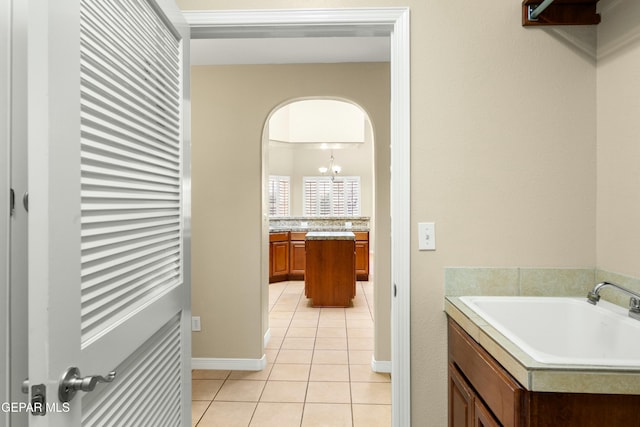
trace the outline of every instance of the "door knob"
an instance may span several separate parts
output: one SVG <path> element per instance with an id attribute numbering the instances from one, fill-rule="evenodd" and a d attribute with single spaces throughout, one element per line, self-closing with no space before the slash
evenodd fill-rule
<path id="1" fill-rule="evenodd" d="M 60 402 L 68 402 L 72 400 L 78 390 L 82 391 L 89 392 L 94 390 L 97 383 L 107 383 L 111 382 L 115 379 L 116 373 L 115 371 L 109 372 L 105 377 L 97 375 L 89 376 L 82 378 L 79 369 L 76 367 L 70 367 L 62 376 L 59 385 L 58 393 Z"/>

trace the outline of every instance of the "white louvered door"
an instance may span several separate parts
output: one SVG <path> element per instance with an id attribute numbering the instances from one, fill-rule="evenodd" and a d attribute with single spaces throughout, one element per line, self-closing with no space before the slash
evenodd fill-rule
<path id="1" fill-rule="evenodd" d="M 29 416 L 31 426 L 67 427 L 82 426 L 185 426 L 190 424 L 190 331 L 188 118 L 188 28 L 173 0 L 30 0 L 29 45 L 29 376 L 31 398 L 37 393 L 33 386 L 46 385 L 46 416 Z M 58 391 L 61 376 L 69 367 L 77 367 L 82 377 L 117 372 L 113 383 L 98 384 L 92 392 L 79 391 L 67 405 L 59 400 Z"/>

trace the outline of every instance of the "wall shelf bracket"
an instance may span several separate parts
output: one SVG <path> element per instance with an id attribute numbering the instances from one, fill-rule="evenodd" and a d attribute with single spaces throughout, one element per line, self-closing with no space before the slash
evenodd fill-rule
<path id="1" fill-rule="evenodd" d="M 522 4 L 522 26 L 529 26 L 570 25 L 595 25 L 599 23 L 601 19 L 596 9 L 597 0 L 524 0 Z"/>

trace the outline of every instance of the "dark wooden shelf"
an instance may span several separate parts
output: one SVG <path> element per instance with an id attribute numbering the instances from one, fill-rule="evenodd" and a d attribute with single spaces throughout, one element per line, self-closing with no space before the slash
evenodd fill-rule
<path id="1" fill-rule="evenodd" d="M 596 9 L 597 0 L 556 0 L 543 11 L 535 21 L 529 20 L 529 14 L 528 10 L 530 5 L 534 7 L 540 4 L 544 0 L 524 0 L 522 4 L 522 26 L 529 26 L 571 25 L 595 25 L 600 23 L 601 19 Z"/>

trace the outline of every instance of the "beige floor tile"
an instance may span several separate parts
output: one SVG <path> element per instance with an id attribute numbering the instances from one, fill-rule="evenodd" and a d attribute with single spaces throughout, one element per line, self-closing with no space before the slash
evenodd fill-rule
<path id="1" fill-rule="evenodd" d="M 337 338 L 325 337 L 316 338 L 315 349 L 322 350 L 347 350 L 347 339 L 342 337 Z"/>
<path id="2" fill-rule="evenodd" d="M 275 364 L 272 369 L 271 374 L 268 380 L 281 381 L 307 381 L 309 376 L 310 368 L 310 364 Z"/>
<path id="3" fill-rule="evenodd" d="M 301 328 L 314 328 L 318 326 L 318 320 L 314 319 L 306 319 L 303 318 L 299 319 L 293 319 L 291 322 L 290 327 Z"/>
<path id="4" fill-rule="evenodd" d="M 349 364 L 365 364 L 369 365 L 371 364 L 373 352 L 370 350 L 353 350 L 349 349 Z"/>
<path id="5" fill-rule="evenodd" d="M 248 426 L 254 412 L 257 403 L 249 402 L 217 402 L 213 401 L 197 427 L 244 427 Z"/>
<path id="6" fill-rule="evenodd" d="M 286 333 L 286 337 L 293 337 L 302 338 L 300 337 L 308 338 L 312 338 L 316 337 L 317 328 L 313 327 L 300 328 L 296 327 L 290 327 Z"/>
<path id="7" fill-rule="evenodd" d="M 269 341 L 265 347 L 265 349 L 269 349 L 274 350 L 272 349 L 278 350 L 281 346 L 284 340 L 284 337 L 276 337 L 272 336 L 269 340 Z"/>
<path id="8" fill-rule="evenodd" d="M 258 401 L 265 385 L 266 381 L 247 380 L 227 380 L 218 393 L 215 398 L 216 401 L 233 401 L 256 402 Z"/>
<path id="9" fill-rule="evenodd" d="M 307 389 L 307 381 L 268 381 L 263 391 L 260 401 L 263 402 L 299 403 L 304 403 Z"/>
<path id="10" fill-rule="evenodd" d="M 346 329 L 348 337 L 351 338 L 373 338 L 374 336 L 374 329 L 372 328 L 350 328 Z M 273 327 L 272 330 L 273 331 Z M 273 336 L 273 332 L 272 333 Z"/>
<path id="11" fill-rule="evenodd" d="M 295 350 L 281 349 L 277 357 L 276 363 L 283 363 L 306 364 L 310 364 L 312 360 L 313 350 Z"/>
<path id="12" fill-rule="evenodd" d="M 282 342 L 281 349 L 302 349 L 313 350 L 315 342 L 315 338 L 303 338 L 289 337 L 285 337 L 284 341 Z"/>
<path id="13" fill-rule="evenodd" d="M 290 319 L 282 318 L 270 318 L 269 321 L 269 327 L 271 328 L 275 327 L 282 328 L 288 328 L 291 322 L 291 320 Z"/>
<path id="14" fill-rule="evenodd" d="M 350 378 L 352 382 L 390 382 L 391 378 L 389 373 L 379 373 L 372 370 L 370 365 L 350 365 Z"/>
<path id="15" fill-rule="evenodd" d="M 315 364 L 346 364 L 350 363 L 348 351 L 344 350 L 314 350 L 314 353 L 312 363 Z"/>
<path id="16" fill-rule="evenodd" d="M 288 328 L 286 327 L 272 327 L 272 325 L 269 329 L 271 337 L 284 337 L 287 333 Z"/>
<path id="17" fill-rule="evenodd" d="M 348 340 L 349 350 L 374 350 L 374 338 L 355 338 L 349 337 Z"/>
<path id="18" fill-rule="evenodd" d="M 270 374 L 273 364 L 269 362 L 264 369 L 260 371 L 232 371 L 227 379 L 242 380 L 267 380 Z"/>
<path id="19" fill-rule="evenodd" d="M 192 370 L 192 379 L 205 380 L 223 380 L 227 378 L 230 372 L 229 370 L 214 370 L 200 369 Z"/>
<path id="20" fill-rule="evenodd" d="M 273 307 L 272 306 L 271 313 L 275 312 L 282 311 L 288 312 L 295 311 L 297 306 L 295 303 L 282 303 L 278 302 Z"/>
<path id="21" fill-rule="evenodd" d="M 347 336 L 347 331 L 345 327 L 336 327 L 332 328 L 328 327 L 318 327 L 316 337 L 319 338 L 342 338 Z"/>
<path id="22" fill-rule="evenodd" d="M 270 320 L 279 319 L 291 320 L 293 316 L 295 313 L 295 311 L 286 312 L 280 311 L 276 312 L 273 312 L 269 314 L 269 318 Z"/>
<path id="23" fill-rule="evenodd" d="M 252 427 L 300 427 L 304 404 L 300 403 L 276 403 L 260 402 L 256 409 L 252 420 L 249 426 Z"/>
<path id="24" fill-rule="evenodd" d="M 279 352 L 279 349 L 270 349 L 266 348 L 265 350 L 265 354 L 268 365 L 270 362 L 271 364 L 275 362 L 275 358 L 276 359 Z"/>
<path id="25" fill-rule="evenodd" d="M 373 320 L 369 319 L 357 318 L 347 318 L 346 322 L 348 328 L 372 328 L 374 327 Z"/>
<path id="26" fill-rule="evenodd" d="M 350 381 L 349 367 L 348 365 L 324 364 L 312 364 L 309 380 L 312 381 Z M 359 366 L 365 366 L 364 364 Z"/>
<path id="27" fill-rule="evenodd" d="M 320 404 L 308 403 L 304 405 L 304 410 L 301 427 L 352 427 L 352 420 L 351 405 L 347 404 Z"/>
<path id="28" fill-rule="evenodd" d="M 343 319 L 334 319 L 328 318 L 330 319 L 319 319 L 318 323 L 318 327 L 339 328 L 345 328 L 346 326 L 346 321 Z"/>
<path id="29" fill-rule="evenodd" d="M 205 412 L 209 406 L 211 402 L 209 401 L 192 401 L 192 426 L 196 426 L 196 425 L 200 420 L 202 416 Z"/>
<path id="30" fill-rule="evenodd" d="M 318 309 L 316 308 L 311 306 L 311 304 L 309 300 L 304 300 L 299 303 L 297 307 L 297 312 L 314 311 Z"/>
<path id="31" fill-rule="evenodd" d="M 316 320 L 319 318 L 320 314 L 316 309 L 312 311 L 296 312 L 294 315 L 293 319 L 296 320 Z"/>
<path id="32" fill-rule="evenodd" d="M 351 390 L 353 403 L 370 404 L 391 404 L 391 383 L 357 382 L 353 382 L 351 385 Z"/>
<path id="33" fill-rule="evenodd" d="M 205 400 L 209 401 L 213 400 L 216 394 L 220 389 L 224 381 L 222 380 L 192 380 L 192 400 L 196 401 L 199 400 Z"/>
<path id="34" fill-rule="evenodd" d="M 352 311 L 348 311 L 346 314 L 346 318 L 355 320 L 356 319 L 372 320 L 371 312 L 370 312 L 368 308 L 366 309 L 361 309 L 363 310 L 357 309 Z"/>
<path id="35" fill-rule="evenodd" d="M 369 405 L 355 404 L 352 406 L 353 416 L 353 423 L 354 427 L 390 427 L 392 423 L 391 418 L 391 405 Z"/>
<path id="36" fill-rule="evenodd" d="M 308 384 L 306 402 L 317 403 L 351 403 L 350 382 L 309 382 Z"/>

